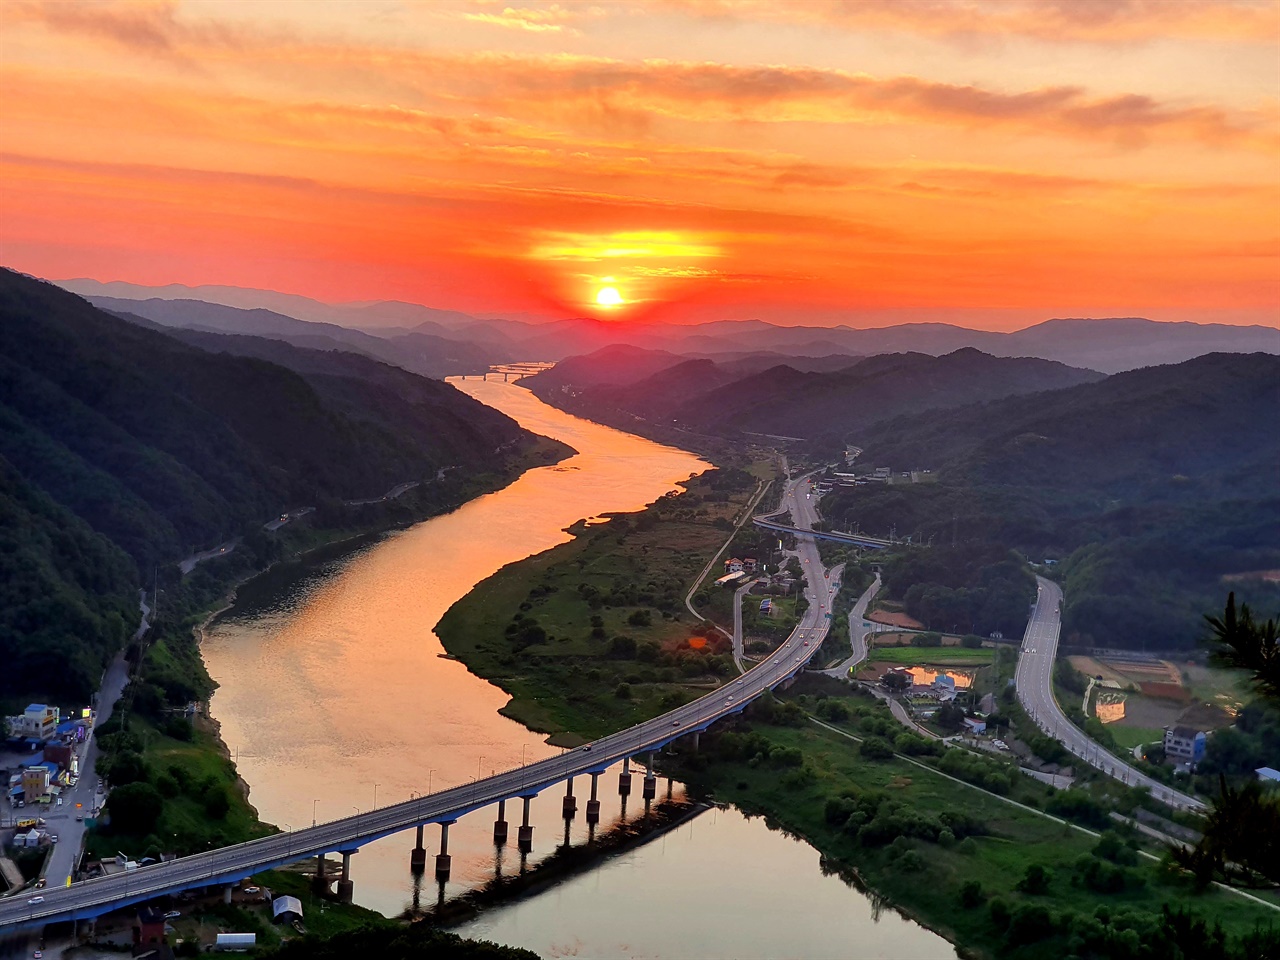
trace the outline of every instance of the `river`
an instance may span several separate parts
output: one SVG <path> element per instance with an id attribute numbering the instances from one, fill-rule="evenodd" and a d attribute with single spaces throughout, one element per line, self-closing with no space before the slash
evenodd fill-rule
<path id="1" fill-rule="evenodd" d="M 641 508 L 707 466 L 695 456 L 556 411 L 516 384 L 468 379 L 455 385 L 535 432 L 567 443 L 580 453 L 555 466 L 531 470 L 509 486 L 444 515 L 358 547 L 279 567 L 243 587 L 233 608 L 214 623 L 202 648 L 210 673 L 220 685 L 210 706 L 262 818 L 286 829 L 340 817 L 548 756 L 558 749 L 498 712 L 508 697 L 448 658 L 432 629 L 449 606 L 501 567 L 568 541 L 564 528 L 579 519 Z M 839 879 L 821 874 L 816 850 L 732 811 L 716 810 L 538 894 L 484 911 L 459 931 L 533 949 L 544 956 L 645 957 L 953 957 L 947 941 L 890 911 L 875 916 L 868 898 Z M 370 843 L 351 860 L 356 902 L 391 915 L 481 886 L 493 876 L 492 815 L 481 812 L 465 817 L 450 830 L 451 880 L 441 892 L 429 878 L 422 890 L 408 871 L 412 832 Z M 551 790 L 534 800 L 534 863 L 565 839 L 558 794 Z M 621 814 L 616 794 L 605 789 L 602 830 Z M 586 841 L 586 826 L 581 813 L 569 832 L 573 843 Z M 434 853 L 440 839 L 432 827 L 426 845 Z"/>

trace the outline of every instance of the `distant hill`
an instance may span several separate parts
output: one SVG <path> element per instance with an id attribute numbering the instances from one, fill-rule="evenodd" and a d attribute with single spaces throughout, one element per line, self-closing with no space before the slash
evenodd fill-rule
<path id="1" fill-rule="evenodd" d="M 977 401 L 1097 381 L 1104 375 L 1038 359 L 992 357 L 968 348 L 940 357 L 917 354 L 895 354 L 868 358 L 831 372 L 804 372 L 783 364 L 742 376 L 728 366 L 705 360 L 676 363 L 670 354 L 611 348 L 586 357 L 570 359 L 525 383 L 541 397 L 609 423 L 617 420 L 612 411 L 720 437 L 755 434 L 837 442 L 864 426 L 907 413 L 960 406 Z M 658 371 L 643 379 L 639 374 L 655 366 Z"/>
<path id="2" fill-rule="evenodd" d="M 822 500 L 822 515 L 835 527 L 904 535 L 941 547 L 936 565 L 923 552 L 913 569 L 922 589 L 907 596 L 908 610 L 928 621 L 964 622 L 966 597 L 960 583 L 947 583 L 943 559 L 997 547 L 1062 561 L 1054 570 L 1065 586 L 1064 644 L 1168 651 L 1194 647 L 1203 630 L 1203 614 L 1221 609 L 1227 590 L 1234 589 L 1265 617 L 1280 609 L 1280 589 L 1258 577 L 1226 578 L 1280 568 L 1280 365 L 1280 358 L 1265 354 L 1211 354 L 1178 364 L 1120 373 L 1099 382 L 870 424 L 852 435 L 863 451 L 860 467 L 931 468 L 930 482 L 839 488 Z"/>
<path id="3" fill-rule="evenodd" d="M 538 387 L 534 392 L 540 395 L 544 391 L 577 393 L 600 385 L 625 386 L 644 379 L 660 371 L 684 362 L 686 358 L 670 352 L 644 349 L 627 345 L 615 345 L 605 347 L 582 356 L 571 357 L 526 381 L 526 385 Z"/>
<path id="4" fill-rule="evenodd" d="M 95 305 L 118 314 L 129 313 L 171 327 L 273 338 L 311 349 L 354 351 L 388 362 L 423 376 L 442 378 L 452 375 L 485 372 L 491 365 L 508 361 L 513 358 L 504 348 L 443 337 L 420 331 L 382 331 L 377 335 L 332 323 L 302 320 L 261 308 L 245 309 L 197 300 L 154 298 L 140 301 L 91 295 L 88 300 Z"/>
<path id="5" fill-rule="evenodd" d="M 440 466 L 461 465 L 476 471 L 502 468 L 509 448 L 535 439 L 509 418 L 444 384 L 357 355 L 307 350 L 271 340 L 174 331 L 216 349 L 203 349 L 146 324 L 128 322 L 42 281 L 0 269 L 0 519 L 0 696 L 35 685 L 32 672 L 64 661 L 62 687 L 84 695 L 97 682 L 105 652 L 118 649 L 135 618 L 138 569 L 166 563 L 260 524 L 286 507 L 379 496 L 401 482 L 434 479 Z M 46 691 L 58 685 L 42 674 Z"/>

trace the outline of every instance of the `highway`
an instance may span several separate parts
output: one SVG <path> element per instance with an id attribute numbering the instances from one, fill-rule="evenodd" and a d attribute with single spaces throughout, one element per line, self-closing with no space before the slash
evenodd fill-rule
<path id="1" fill-rule="evenodd" d="M 26 894 L 0 900 L 0 930 L 96 916 L 133 903 L 189 888 L 229 884 L 261 871 L 327 852 L 353 851 L 369 841 L 427 823 L 456 819 L 466 813 L 510 798 L 535 795 L 573 776 L 602 771 L 622 759 L 652 751 L 741 710 L 756 697 L 801 672 L 822 643 L 838 582 L 824 576 L 814 541 L 802 537 L 797 548 L 809 583 L 805 590 L 809 603 L 796 628 L 781 648 L 753 669 L 709 694 L 655 718 L 547 760 L 511 769 L 469 784 L 342 819 L 130 871 L 38 891 L 39 903 Z M 806 497 L 807 480 L 803 478 L 788 485 L 783 500 L 801 525 L 813 522 L 812 506 Z"/>
<path id="2" fill-rule="evenodd" d="M 1131 786 L 1146 786 L 1155 798 L 1175 808 L 1204 810 L 1202 802 L 1149 777 L 1109 753 L 1068 719 L 1057 704 L 1052 691 L 1052 678 L 1061 625 L 1062 590 L 1057 584 L 1038 576 L 1038 594 L 1024 637 L 1015 675 L 1015 684 L 1020 702 L 1041 729 L 1064 745 L 1070 753 L 1103 772 Z"/>

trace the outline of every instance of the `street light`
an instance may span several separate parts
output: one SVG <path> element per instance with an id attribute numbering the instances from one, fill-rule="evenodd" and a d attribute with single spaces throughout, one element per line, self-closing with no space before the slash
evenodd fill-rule
<path id="1" fill-rule="evenodd" d="M 313 799 L 313 816 L 312 825 L 313 827 L 317 825 L 316 812 L 316 808 L 318 803 L 318 799 Z"/>
<path id="2" fill-rule="evenodd" d="M 378 786 L 381 784 L 375 782 L 373 789 L 373 808 L 376 809 L 377 807 L 377 798 L 376 800 Z"/>

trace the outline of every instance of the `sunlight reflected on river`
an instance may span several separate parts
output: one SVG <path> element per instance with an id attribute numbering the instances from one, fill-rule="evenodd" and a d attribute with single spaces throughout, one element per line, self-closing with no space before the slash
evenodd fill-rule
<path id="1" fill-rule="evenodd" d="M 514 384 L 468 380 L 455 385 L 514 418 L 530 430 L 565 442 L 581 452 L 558 465 L 531 470 L 508 487 L 437 518 L 355 549 L 278 568 L 242 589 L 236 607 L 213 626 L 203 648 L 210 672 L 219 684 L 211 706 L 263 820 L 296 828 L 389 803 L 554 754 L 542 737 L 497 714 L 508 698 L 499 688 L 472 675 L 461 663 L 443 658 L 433 627 L 451 605 L 499 568 L 569 540 L 563 529 L 580 518 L 642 508 L 706 466 L 698 457 L 563 414 Z M 356 902 L 390 914 L 402 912 L 415 896 L 408 860 L 414 837 L 412 832 L 369 843 L 351 860 Z M 486 882 L 494 870 L 491 810 L 462 818 L 450 831 L 453 872 L 449 897 Z M 564 840 L 556 789 L 534 800 L 535 860 Z M 741 849 L 731 869 L 735 874 L 754 866 L 761 887 L 775 883 L 783 863 L 736 835 L 726 836 L 723 854 Z M 787 877 L 799 892 L 822 879 L 813 849 L 769 832 L 758 822 L 748 828 L 769 844 L 781 843 L 802 852 L 802 875 Z M 734 955 L 754 955 L 744 945 L 756 942 L 762 917 L 735 909 L 723 942 Z M 952 956 L 946 941 L 892 914 L 881 925 L 925 946 L 911 956 Z M 591 872 L 610 876 L 610 888 L 639 895 L 649 881 L 620 857 Z M 586 906 L 576 919 L 557 907 L 556 941 L 570 943 L 590 926 Z M 636 941 L 636 956 L 673 956 L 655 917 L 653 942 Z M 713 855 L 704 874 L 727 883 L 741 880 Z M 836 880 L 849 911 L 865 910 L 864 897 Z M 618 813 L 616 790 L 604 790 L 604 829 Z M 831 956 L 832 940 L 794 956 Z M 425 905 L 436 901 L 435 883 L 428 877 L 421 895 Z M 427 828 L 426 846 L 434 854 L 439 842 L 438 827 Z M 580 840 L 586 828 L 580 813 L 570 835 Z M 538 904 L 561 893 L 542 893 L 524 902 Z M 508 820 L 515 819 L 517 804 L 508 804 Z M 661 842 L 674 851 L 680 842 L 669 838 Z"/>

